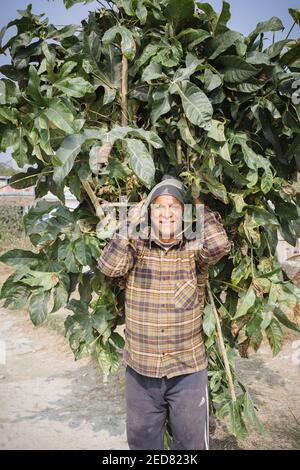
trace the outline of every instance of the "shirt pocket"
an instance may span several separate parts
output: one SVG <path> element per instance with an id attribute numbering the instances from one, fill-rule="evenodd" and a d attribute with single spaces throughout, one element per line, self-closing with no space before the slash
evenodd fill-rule
<path id="1" fill-rule="evenodd" d="M 175 311 L 182 311 L 189 310 L 193 308 L 197 305 L 199 299 L 198 298 L 197 286 L 194 280 L 181 280 L 175 282 L 174 297 Z"/>

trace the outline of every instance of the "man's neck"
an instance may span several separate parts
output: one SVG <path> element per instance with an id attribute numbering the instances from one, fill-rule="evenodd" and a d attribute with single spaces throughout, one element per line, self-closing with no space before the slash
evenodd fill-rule
<path id="1" fill-rule="evenodd" d="M 159 237 L 159 241 L 162 243 L 166 244 L 170 244 L 176 241 L 180 241 L 178 239 L 174 238 L 170 238 L 168 239 Z"/>
<path id="2" fill-rule="evenodd" d="M 169 246 L 174 244 L 178 244 L 180 243 L 180 239 L 173 238 L 169 239 L 165 239 L 159 238 L 157 239 L 158 243 L 159 243 L 165 246 Z"/>

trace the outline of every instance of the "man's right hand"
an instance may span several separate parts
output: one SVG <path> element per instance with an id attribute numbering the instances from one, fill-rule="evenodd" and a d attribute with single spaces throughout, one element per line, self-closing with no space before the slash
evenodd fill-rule
<path id="1" fill-rule="evenodd" d="M 139 202 L 137 203 L 129 209 L 128 216 L 128 222 L 131 224 L 136 226 L 141 223 L 145 220 L 145 216 L 142 215 L 144 203 L 146 198 L 144 198 Z"/>

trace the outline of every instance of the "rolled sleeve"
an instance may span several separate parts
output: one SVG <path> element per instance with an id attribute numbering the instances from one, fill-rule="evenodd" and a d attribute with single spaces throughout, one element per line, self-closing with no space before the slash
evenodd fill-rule
<path id="1" fill-rule="evenodd" d="M 136 259 L 137 252 L 135 247 L 131 241 L 126 238 L 116 237 L 111 240 L 105 247 L 102 252 L 97 264 L 100 271 L 105 275 L 111 277 L 117 277 L 126 275 L 130 269 L 134 266 Z"/>
<path id="2" fill-rule="evenodd" d="M 221 217 L 219 213 L 213 211 L 205 205 L 204 214 L 204 240 L 203 244 L 200 248 L 195 250 L 195 254 L 196 260 L 199 264 L 214 265 L 224 256 L 230 252 L 233 244 L 228 238 L 227 234 L 221 222 Z"/>

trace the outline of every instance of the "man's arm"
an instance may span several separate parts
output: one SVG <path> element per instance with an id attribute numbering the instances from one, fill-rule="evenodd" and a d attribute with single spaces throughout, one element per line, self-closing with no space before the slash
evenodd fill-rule
<path id="1" fill-rule="evenodd" d="M 137 253 L 136 244 L 132 236 L 136 224 L 140 223 L 144 218 L 141 214 L 142 206 L 145 200 L 142 200 L 134 206 L 129 212 L 127 220 L 122 221 L 119 228 L 119 232 L 104 248 L 98 261 L 98 267 L 103 274 L 110 277 L 117 277 L 125 276 L 130 269 L 134 266 L 137 258 Z"/>
<path id="2" fill-rule="evenodd" d="M 196 249 L 195 254 L 196 261 L 201 265 L 205 264 L 208 265 L 215 265 L 222 257 L 230 252 L 233 242 L 229 240 L 225 230 L 219 219 L 221 219 L 218 213 L 215 214 L 206 204 L 204 207 L 204 241 L 202 247 Z"/>
<path id="3" fill-rule="evenodd" d="M 135 247 L 131 242 L 129 238 L 124 237 L 124 238 L 119 235 L 115 238 L 111 239 L 109 243 L 106 245 L 101 254 L 97 264 L 100 271 L 105 275 L 111 277 L 117 277 L 126 275 L 129 270 L 133 267 L 136 260 L 137 253 Z"/>

